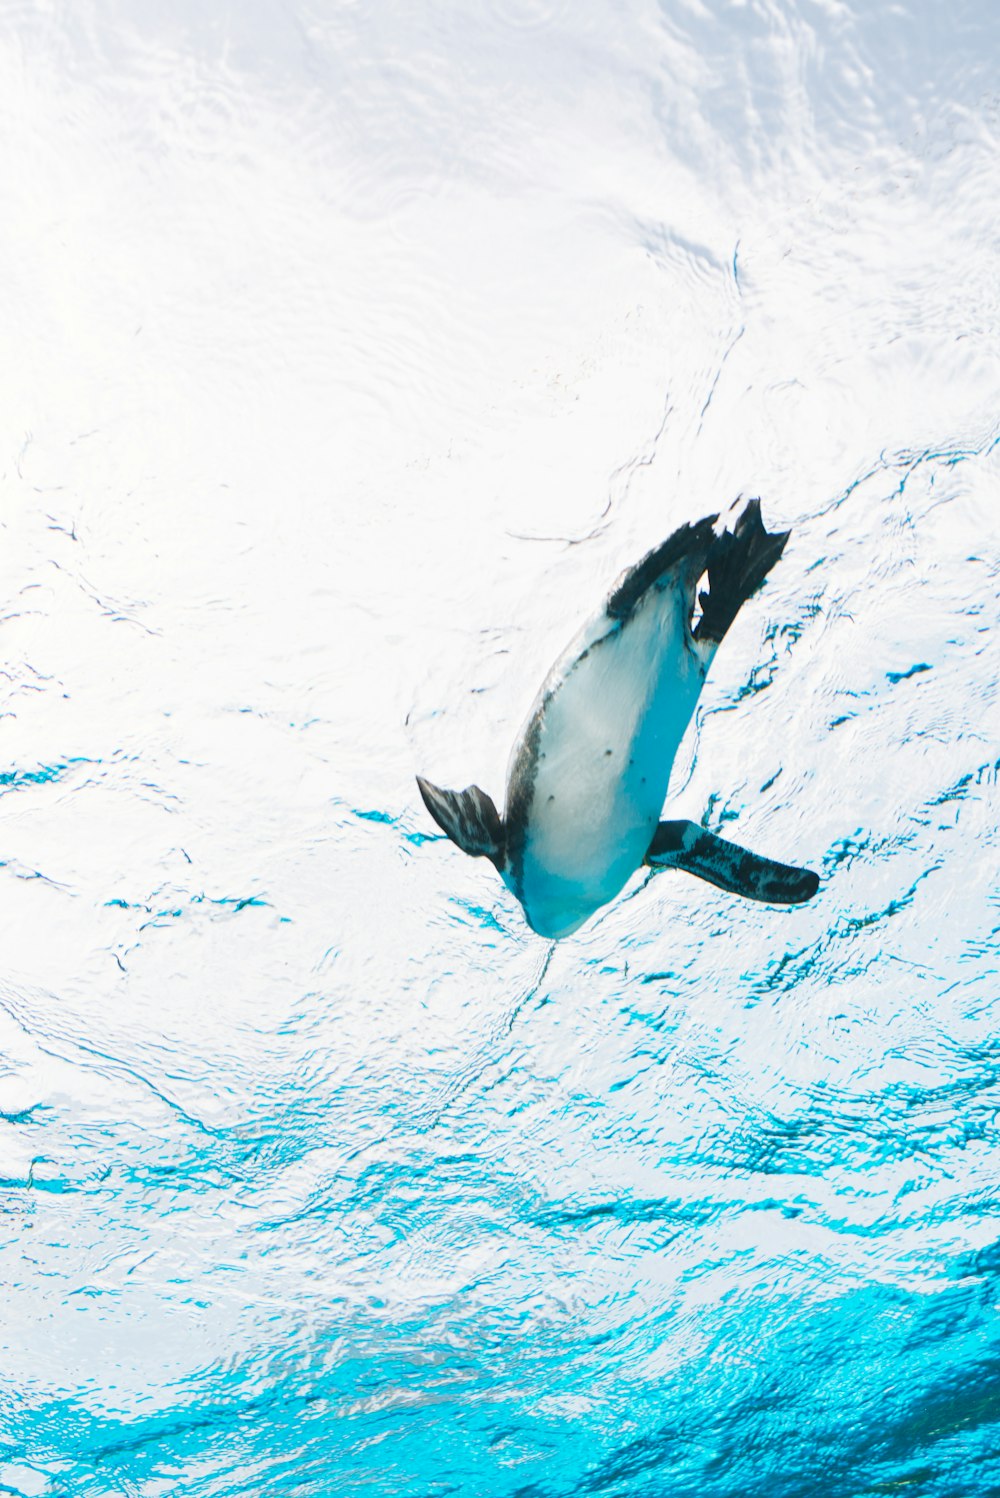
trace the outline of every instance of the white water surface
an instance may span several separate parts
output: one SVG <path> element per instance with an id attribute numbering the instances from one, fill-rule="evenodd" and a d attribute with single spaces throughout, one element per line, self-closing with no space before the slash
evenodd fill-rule
<path id="1" fill-rule="evenodd" d="M 1000 11 L 984 1 L 741 0 L 223 1 L 213 3 L 0 2 L 0 1275 L 0 1490 L 26 1494 L 464 1493 L 665 1492 L 671 1466 L 615 1467 L 620 1442 L 651 1440 L 667 1404 L 726 1370 L 720 1410 L 751 1376 L 729 1296 L 807 1308 L 871 1287 L 929 1298 L 996 1240 L 995 1050 L 1000 436 Z M 761 910 L 677 875 L 657 878 L 550 952 L 487 865 L 435 840 L 412 776 L 502 794 L 508 751 L 546 669 L 622 569 L 681 523 L 760 494 L 767 526 L 794 533 L 780 565 L 720 651 L 676 775 L 673 814 L 696 817 L 771 856 L 824 870 L 822 893 L 801 911 Z M 450 1440 L 418 1422 L 445 1392 L 484 1423 Z M 561 1467 L 533 1424 L 544 1412 L 581 1449 Z M 741 1471 L 733 1454 L 689 1489 L 726 1498 Z M 863 1492 L 876 1457 L 847 1443 L 844 1494 Z M 609 1207 L 657 1201 L 682 1225 L 669 1233 Z"/>

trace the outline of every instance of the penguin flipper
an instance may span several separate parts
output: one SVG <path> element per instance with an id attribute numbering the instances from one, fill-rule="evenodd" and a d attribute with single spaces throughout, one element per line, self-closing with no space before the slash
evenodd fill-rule
<path id="1" fill-rule="evenodd" d="M 426 808 L 439 827 L 466 853 L 473 857 L 486 856 L 499 865 L 502 860 L 505 840 L 503 825 L 492 799 L 477 786 L 470 786 L 459 792 L 444 790 L 417 776 L 417 784 Z"/>
<path id="2" fill-rule="evenodd" d="M 677 868 L 692 874 L 729 892 L 758 901 L 775 904 L 798 904 L 812 899 L 819 886 L 819 878 L 814 872 L 785 865 L 762 857 L 725 840 L 688 820 L 660 821 L 643 862 L 655 869 Z"/>

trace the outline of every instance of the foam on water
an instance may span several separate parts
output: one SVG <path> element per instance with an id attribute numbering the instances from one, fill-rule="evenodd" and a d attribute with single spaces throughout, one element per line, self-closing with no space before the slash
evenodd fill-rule
<path id="1" fill-rule="evenodd" d="M 911 1489 L 938 1498 L 1000 1491 L 1000 1281 L 996 893 L 1000 648 L 1000 306 L 996 275 L 1000 16 L 987 3 L 485 1 L 461 6 L 256 1 L 240 6 L 0 3 L 0 262 L 6 356 L 0 363 L 0 1345 L 0 1491 L 40 1498 L 278 1495 L 844 1495 Z M 821 895 L 798 911 L 755 908 L 675 874 L 640 880 L 575 938 L 553 947 L 533 937 L 493 871 L 434 838 L 411 777 L 501 792 L 509 746 L 545 670 L 623 567 L 679 524 L 743 496 L 760 493 L 768 527 L 794 531 L 784 558 L 719 653 L 674 777 L 671 815 L 696 817 L 771 856 L 823 869 Z"/>

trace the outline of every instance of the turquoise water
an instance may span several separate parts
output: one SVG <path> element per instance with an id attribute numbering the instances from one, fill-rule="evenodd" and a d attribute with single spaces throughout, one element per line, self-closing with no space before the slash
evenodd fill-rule
<path id="1" fill-rule="evenodd" d="M 0 1492 L 38 1498 L 373 1494 L 393 1498 L 705 1498 L 1000 1494 L 1000 1041 L 997 1037 L 1000 609 L 1000 303 L 996 278 L 1000 16 L 989 4 L 499 0 L 475 5 L 43 3 L 0 4 L 0 268 L 5 330 L 0 397 Z M 493 872 L 435 838 L 412 776 L 502 793 L 507 755 L 544 672 L 623 567 L 682 522 L 726 506 L 759 493 L 769 529 L 793 529 L 785 556 L 721 649 L 676 768 L 669 807 L 774 857 L 822 870 L 820 895 L 800 910 L 753 907 L 678 874 L 643 880 L 567 942 L 539 941 Z"/>

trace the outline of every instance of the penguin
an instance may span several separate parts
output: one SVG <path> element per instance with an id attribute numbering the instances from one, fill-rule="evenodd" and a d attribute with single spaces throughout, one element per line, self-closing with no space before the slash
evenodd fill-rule
<path id="1" fill-rule="evenodd" d="M 771 861 L 723 839 L 689 820 L 660 820 L 671 769 L 715 653 L 742 605 L 758 590 L 784 550 L 790 532 L 767 533 L 757 498 L 748 502 L 731 530 L 716 531 L 718 514 L 685 524 L 620 576 L 601 609 L 582 629 L 549 671 L 511 755 L 503 818 L 488 794 L 474 784 L 461 791 L 443 790 L 419 775 L 416 781 L 427 812 L 450 839 L 469 856 L 489 858 L 522 907 L 529 927 L 542 937 L 568 937 L 620 892 L 637 868 L 680 869 L 731 893 L 771 904 L 790 905 L 810 900 L 820 884 L 816 873 Z M 696 600 L 697 585 L 706 574 L 708 585 Z"/>

